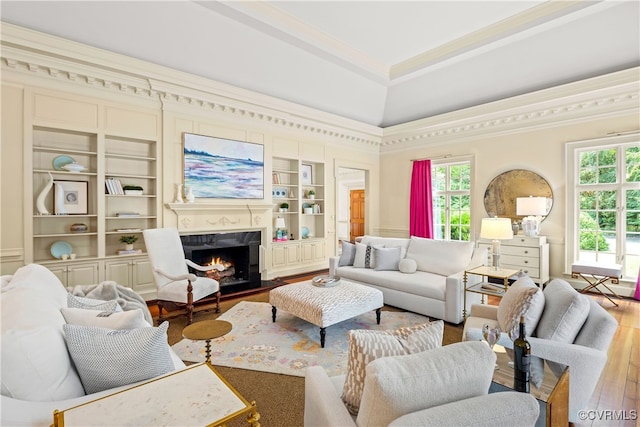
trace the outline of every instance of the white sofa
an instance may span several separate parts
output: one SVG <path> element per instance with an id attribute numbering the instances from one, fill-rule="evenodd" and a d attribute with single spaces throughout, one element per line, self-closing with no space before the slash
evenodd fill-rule
<path id="1" fill-rule="evenodd" d="M 2 276 L 0 300 L 1 304 L 2 358 L 1 426 L 48 426 L 52 424 L 54 409 L 63 410 L 131 386 L 125 385 L 91 394 L 85 394 L 83 383 L 67 349 L 63 328 L 66 322 L 61 309 L 65 308 L 68 314 L 68 291 L 51 271 L 40 265 L 31 264 L 19 269 L 13 276 Z M 126 317 L 133 319 L 142 329 L 153 330 L 147 320 L 149 315 L 136 308 L 137 312 L 125 311 Z M 174 371 L 186 367 L 166 343 L 168 353 L 164 357 L 164 364 Z"/>
<path id="2" fill-rule="evenodd" d="M 352 416 L 340 398 L 345 380 L 345 375 L 329 377 L 321 366 L 307 367 L 305 379 L 304 427 L 353 426 L 510 426 L 534 426 L 539 416 L 540 408 L 535 398 L 529 394 L 512 391 L 488 394 L 496 358 L 495 354 L 483 342 L 462 342 L 410 355 L 381 357 L 369 363 L 366 368 L 362 398 L 357 416 Z"/>
<path id="3" fill-rule="evenodd" d="M 374 248 L 370 256 L 374 263 L 373 268 L 362 267 L 357 258 L 350 266 L 346 254 L 352 246 L 343 241 L 343 255 L 339 257 L 330 257 L 329 274 L 381 290 L 386 304 L 456 324 L 463 322 L 464 285 L 463 280 L 464 270 L 483 265 L 487 258 L 486 248 L 475 248 L 473 242 L 445 241 L 413 237 L 409 238 L 393 238 L 365 236 L 355 243 L 357 251 L 362 249 L 362 245 Z M 374 262 L 392 252 L 394 248 L 399 248 L 400 260 L 395 269 L 383 260 L 383 270 Z M 480 302 L 480 295 L 475 293 L 467 293 L 467 311 L 472 304 Z M 479 282 L 481 278 L 475 275 L 468 275 L 468 286 Z M 374 250 L 381 247 L 382 251 Z"/>

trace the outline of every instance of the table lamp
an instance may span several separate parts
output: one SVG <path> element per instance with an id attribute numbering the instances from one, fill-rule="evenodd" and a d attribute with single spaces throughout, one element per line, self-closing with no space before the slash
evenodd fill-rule
<path id="1" fill-rule="evenodd" d="M 492 240 L 493 270 L 500 270 L 500 240 L 509 240 L 513 238 L 513 231 L 511 225 L 511 220 L 508 218 L 482 218 L 480 237 L 484 239 L 488 239 Z"/>
<path id="2" fill-rule="evenodd" d="M 276 239 L 277 241 L 286 240 L 286 232 L 284 231 L 286 228 L 285 219 L 281 217 L 277 217 L 276 220 L 275 224 L 276 232 Z"/>
<path id="3" fill-rule="evenodd" d="M 527 197 L 518 197 L 516 200 L 516 214 L 519 216 L 525 216 L 522 221 L 524 231 L 525 235 L 534 237 L 537 236 L 540 230 L 540 225 L 543 218 L 547 213 L 547 198 L 543 197 L 536 197 L 531 196 Z"/>

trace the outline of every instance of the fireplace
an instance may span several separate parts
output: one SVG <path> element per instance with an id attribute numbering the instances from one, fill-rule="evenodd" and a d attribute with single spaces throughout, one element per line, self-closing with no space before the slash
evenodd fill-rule
<path id="1" fill-rule="evenodd" d="M 261 287 L 260 260 L 261 231 L 241 231 L 239 232 L 230 232 L 182 235 L 181 239 L 186 258 L 200 265 L 220 264 L 225 267 L 223 271 L 217 272 L 215 278 L 212 272 L 205 273 L 191 269 L 191 273 L 199 275 L 213 277 L 219 281 L 222 295 L 229 294 Z"/>

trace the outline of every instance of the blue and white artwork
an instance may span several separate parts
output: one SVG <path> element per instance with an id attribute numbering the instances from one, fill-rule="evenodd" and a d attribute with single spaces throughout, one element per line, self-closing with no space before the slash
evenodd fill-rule
<path id="1" fill-rule="evenodd" d="M 184 185 L 192 191 L 196 198 L 226 198 L 259 199 L 264 198 L 264 145 L 199 135 L 184 132 Z"/>

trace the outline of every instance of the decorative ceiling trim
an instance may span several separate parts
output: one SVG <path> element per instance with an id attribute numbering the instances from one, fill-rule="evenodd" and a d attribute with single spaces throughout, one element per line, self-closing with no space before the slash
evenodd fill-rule
<path id="1" fill-rule="evenodd" d="M 493 135 L 500 135 L 530 131 L 534 129 L 551 128 L 565 125 L 571 122 L 587 121 L 602 117 L 616 117 L 639 112 L 640 102 L 640 67 L 515 97 L 391 127 L 385 128 L 380 152 L 402 151 L 427 144 L 456 143 Z"/>
<path id="2" fill-rule="evenodd" d="M 332 139 L 333 143 L 348 142 L 362 148 L 377 149 L 381 140 L 382 132 L 381 128 L 271 97 L 128 57 L 8 24 L 2 24 L 2 50 L 0 54 L 3 70 L 14 72 L 29 79 L 42 79 L 66 83 L 82 87 L 103 90 L 116 95 L 132 95 L 140 100 L 162 102 L 165 106 L 169 104 L 223 114 L 252 121 L 261 126 L 267 125 Z"/>

